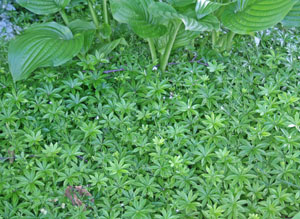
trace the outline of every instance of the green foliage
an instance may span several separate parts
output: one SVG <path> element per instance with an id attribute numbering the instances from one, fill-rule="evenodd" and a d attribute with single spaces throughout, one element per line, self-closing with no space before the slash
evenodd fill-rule
<path id="1" fill-rule="evenodd" d="M 228 34 L 222 36 L 222 34 L 214 32 L 212 35 L 213 47 L 217 48 L 222 51 L 227 50 L 227 51 L 231 50 L 232 45 L 232 41 L 235 34 L 253 34 L 254 32 L 264 30 L 273 26 L 280 22 L 284 19 L 290 19 L 286 17 L 289 12 L 294 15 L 293 6 L 297 7 L 297 0 L 275 0 L 277 1 L 269 0 L 248 0 L 228 1 L 224 1 L 219 3 L 215 2 L 211 2 L 207 0 L 199 0 L 198 3 L 199 6 L 198 9 L 200 13 L 207 14 L 207 12 L 213 12 L 219 19 L 223 27 L 229 30 Z"/>
<path id="2" fill-rule="evenodd" d="M 31 1 L 25 0 L 17 0 L 17 3 L 21 5 L 23 7 L 27 9 L 36 14 L 45 15 L 58 12 L 59 11 L 62 9 L 63 9 L 69 4 L 71 0 L 29 0 Z"/>
<path id="3" fill-rule="evenodd" d="M 161 70 L 165 71 L 169 58 L 172 49 L 187 45 L 197 36 L 198 32 L 203 31 L 211 30 L 219 28 L 219 22 L 215 16 L 208 16 L 202 19 L 197 20 L 193 2 L 189 1 L 185 3 L 171 2 L 173 5 L 162 2 L 157 2 L 150 0 L 136 1 L 138 0 L 123 1 L 111 0 L 112 14 L 116 20 L 122 23 L 127 23 L 133 30 L 136 34 L 145 39 L 148 40 L 151 54 L 154 63 L 158 62 L 156 52 L 158 51 L 160 54 L 159 62 L 161 66 Z M 188 6 L 187 8 L 183 8 L 183 6 Z"/>
<path id="4" fill-rule="evenodd" d="M 281 21 L 287 26 L 297 26 L 298 4 L 298 0 L 262 0 L 264 1 L 254 0 L 222 1 L 214 2 L 207 0 L 188 0 L 182 1 L 172 0 L 165 2 L 158 2 L 154 0 L 110 0 L 111 11 L 114 19 L 121 23 L 125 23 L 139 36 L 148 41 L 152 60 L 154 65 L 159 64 L 162 72 L 166 70 L 171 51 L 177 48 L 193 44 L 193 40 L 198 36 L 200 32 L 207 31 L 212 32 L 212 43 L 214 48 L 218 48 L 222 51 L 231 49 L 233 40 L 235 34 L 251 34 L 254 32 L 264 30 L 275 25 Z M 46 35 L 55 35 L 50 33 L 44 33 L 40 31 L 32 33 L 38 37 L 34 38 L 28 34 L 37 28 L 29 28 L 18 40 L 11 43 L 11 48 L 9 51 L 9 57 L 18 56 L 15 54 L 21 54 L 17 60 L 9 59 L 11 72 L 15 81 L 26 78 L 35 68 L 48 66 L 51 64 L 55 66 L 63 64 L 78 54 L 78 46 L 83 54 L 87 53 L 94 41 L 95 34 L 102 44 L 100 50 L 107 50 L 103 52 L 106 56 L 120 43 L 124 41 L 123 38 L 107 43 L 111 39 L 112 29 L 109 24 L 107 0 L 102 0 L 103 8 L 103 24 L 99 24 L 94 2 L 89 0 L 87 2 L 93 24 L 83 20 L 77 19 L 70 22 L 65 10 L 67 5 L 76 6 L 81 1 L 77 2 L 66 0 L 50 0 L 44 1 L 36 0 L 32 1 L 22 0 L 17 0 L 19 4 L 29 10 L 37 14 L 47 15 L 53 13 L 59 12 L 63 20 L 75 36 L 81 35 L 81 42 L 74 41 L 68 48 L 66 57 L 61 61 L 61 52 L 51 53 L 51 58 L 46 61 L 43 60 L 36 62 L 42 58 L 36 54 L 41 54 L 42 57 L 49 49 L 49 40 Z M 228 35 L 220 36 L 220 24 L 230 31 Z M 63 51 L 68 46 L 59 46 Z M 41 42 L 45 42 L 36 47 L 33 46 Z M 28 38 L 32 38 L 32 42 L 28 43 Z M 16 62 L 22 63 L 17 67 Z M 50 39 L 53 40 L 57 39 L 57 36 Z"/>
<path id="5" fill-rule="evenodd" d="M 84 38 L 82 34 L 79 34 L 74 36 L 70 29 L 54 22 L 49 22 L 51 23 L 39 24 L 31 27 L 23 34 L 10 43 L 8 60 L 10 65 L 10 70 L 14 80 L 17 81 L 26 78 L 32 72 L 39 67 L 58 66 L 63 64 L 79 53 L 84 43 Z"/>
<path id="6" fill-rule="evenodd" d="M 245 34 L 266 29 L 273 26 L 281 21 L 287 14 L 291 10 L 293 6 L 297 1 L 291 0 L 250 0 L 246 6 L 236 12 L 237 8 L 236 5 L 232 4 L 225 6 L 224 10 L 221 16 L 222 24 L 227 28 L 236 33 Z"/>
<path id="7" fill-rule="evenodd" d="M 199 19 L 200 19 L 210 14 L 211 14 L 217 10 L 222 6 L 226 5 L 229 3 L 224 3 L 214 2 L 207 0 L 197 0 L 196 8 L 195 8 L 198 20 Z"/>
<path id="8" fill-rule="evenodd" d="M 139 38 L 143 32 L 136 35 L 127 30 L 127 24 L 120 25 L 116 21 L 110 20 L 112 35 L 101 33 L 102 24 L 96 25 L 85 1 L 71 1 L 70 8 L 65 9 L 72 19 L 67 26 L 51 23 L 65 34 L 82 40 L 82 46 L 77 48 L 78 58 L 65 62 L 64 66 L 37 68 L 32 77 L 21 83 L 16 83 L 11 79 L 6 55 L 9 47 L 5 40 L 0 43 L 0 206 L 0 218 L 155 218 L 159 219 L 204 218 L 245 218 L 257 219 L 296 218 L 300 208 L 300 194 L 299 167 L 300 163 L 299 74 L 299 29 L 283 29 L 280 25 L 274 29 L 254 33 L 258 43 L 248 36 L 237 35 L 234 42 L 238 49 L 223 53 L 210 49 L 210 34 L 198 31 L 206 25 L 200 25 L 207 17 L 218 16 L 222 9 L 229 7 L 229 1 L 217 1 L 213 2 L 189 0 L 170 0 L 160 4 L 154 0 L 139 18 L 150 18 L 156 23 L 173 32 L 151 38 L 156 51 L 164 55 L 168 44 L 171 52 L 178 48 L 172 59 L 173 65 L 169 65 L 169 70 L 163 74 L 154 71 L 146 46 Z M 72 187 L 72 197 L 78 196 L 82 204 L 79 208 L 65 195 L 66 189 Z M 250 7 L 251 0 L 233 2 L 240 13 Z M 14 21 L 26 25 L 32 19 L 24 9 L 17 8 L 25 13 Z M 168 40 L 174 34 L 177 23 L 181 23 L 171 48 Z M 36 25 L 49 25 L 53 15 L 41 16 L 45 23 Z M 96 1 L 88 1 L 95 5 L 95 12 L 105 6 Z M 179 48 L 189 44 L 193 38 L 195 47 Z M 197 31 L 185 31 L 184 21 L 190 29 L 195 27 Z M 201 13 L 204 17 L 197 18 L 195 5 Z M 73 188 L 83 187 L 84 196 Z M 128 45 L 127 49 L 115 47 Z M 136 4 L 130 10 L 142 5 Z M 212 8 L 204 8 L 207 3 Z M 195 39 L 201 33 L 201 39 Z"/>
<path id="9" fill-rule="evenodd" d="M 95 36 L 97 31 L 98 38 L 101 42 L 101 48 L 98 50 L 106 56 L 120 43 L 124 44 L 124 37 L 107 44 L 102 41 L 109 40 L 112 32 L 108 21 L 107 14 L 104 20 L 104 24 L 100 26 L 92 2 L 87 0 L 90 11 L 92 17 L 93 23 L 78 19 L 69 22 L 69 19 L 65 11 L 66 6 L 70 4 L 70 0 L 49 0 L 45 1 L 35 0 L 33 1 L 21 0 L 16 1 L 22 6 L 36 14 L 46 15 L 59 12 L 67 27 L 54 22 L 39 24 L 35 24 L 28 28 L 25 32 L 10 43 L 8 59 L 12 76 L 15 82 L 26 78 L 39 67 L 56 66 L 62 65 L 70 60 L 80 52 L 84 54 L 88 52 L 94 41 Z M 107 5 L 102 9 L 107 13 Z M 72 2 L 73 5 L 77 3 Z"/>
<path id="10" fill-rule="evenodd" d="M 300 25 L 300 2 L 296 3 L 287 15 L 283 20 L 282 22 L 284 26 L 289 27 L 299 27 Z"/>
<path id="11" fill-rule="evenodd" d="M 154 2 L 153 0 L 143 0 L 139 1 L 135 0 L 111 0 L 111 7 L 112 13 L 114 17 L 118 22 L 123 23 L 129 24 L 129 25 L 133 30 L 138 35 L 143 38 L 150 38 L 157 37 L 161 36 L 165 34 L 167 30 L 165 26 L 159 23 L 158 19 L 153 18 L 153 15 L 148 12 L 148 8 L 150 4 Z"/>
<path id="12" fill-rule="evenodd" d="M 82 51 L 84 54 L 87 53 L 91 46 L 93 42 L 95 35 L 96 31 L 96 27 L 94 23 L 81 20 L 77 19 L 69 23 L 68 27 L 69 27 L 73 34 L 83 34 L 84 36 L 84 42 L 83 46 Z"/>

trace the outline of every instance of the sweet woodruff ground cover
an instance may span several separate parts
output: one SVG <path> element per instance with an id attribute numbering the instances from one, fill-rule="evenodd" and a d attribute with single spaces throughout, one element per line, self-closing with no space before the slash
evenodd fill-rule
<path id="1" fill-rule="evenodd" d="M 112 53 L 107 64 L 93 64 L 91 60 L 81 61 L 75 59 L 62 67 L 38 69 L 27 81 L 13 83 L 7 64 L 7 43 L 1 40 L 0 61 L 0 218 L 222 218 L 283 218 L 292 217 L 300 211 L 300 192 L 299 169 L 300 157 L 299 78 L 299 51 L 300 33 L 296 30 L 276 29 L 256 35 L 261 41 L 258 47 L 252 37 L 242 36 L 236 38 L 234 48 L 230 53 L 220 53 L 211 49 L 209 38 L 205 37 L 197 42 L 193 51 L 178 50 L 170 59 L 178 64 L 169 66 L 166 72 L 153 71 L 147 45 L 134 36 L 127 37 L 129 47 L 120 47 Z M 68 186 L 81 186 L 92 195 L 81 196 L 78 188 L 75 193 L 82 203 L 81 208 L 74 204 L 64 195 Z M 120 69 L 126 70 L 103 75 L 103 70 Z M 195 54 L 202 62 L 191 62 Z"/>

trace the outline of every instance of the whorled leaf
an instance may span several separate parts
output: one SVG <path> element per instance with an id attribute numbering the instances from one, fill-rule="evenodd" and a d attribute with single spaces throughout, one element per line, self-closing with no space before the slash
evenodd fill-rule
<path id="1" fill-rule="evenodd" d="M 249 0 L 247 5 L 244 9 L 240 11 L 236 11 L 237 7 L 235 2 L 225 7 L 221 16 L 221 20 L 224 26 L 234 32 L 240 34 L 248 34 L 252 32 L 264 30 L 273 26 L 281 21 L 287 14 L 291 9 L 296 2 L 296 0 Z"/>
<path id="2" fill-rule="evenodd" d="M 207 16 L 202 19 L 198 20 L 192 16 L 188 16 L 184 14 L 180 13 L 177 12 L 172 6 L 162 2 L 157 2 L 151 4 L 148 10 L 154 16 L 166 19 L 167 20 L 180 20 L 184 23 L 185 29 L 185 30 L 194 31 L 206 31 L 210 30 L 219 29 L 219 22 L 217 18 L 211 15 Z"/>
<path id="3" fill-rule="evenodd" d="M 69 28 L 53 22 L 49 23 L 34 25 L 10 43 L 8 53 L 8 58 L 10 70 L 14 81 L 17 81 L 25 78 L 32 72 L 39 67 L 56 66 L 63 64 L 71 59 L 80 52 L 84 43 L 84 38 L 83 34 L 78 34 L 74 36 Z"/>
<path id="4" fill-rule="evenodd" d="M 127 23 L 133 30 L 136 34 L 143 38 L 150 38 L 157 37 L 161 36 L 165 34 L 167 30 L 164 25 L 158 24 L 158 20 L 154 18 L 151 14 L 149 14 L 147 9 L 152 2 L 153 4 L 153 0 L 110 0 L 111 9 L 114 19 L 121 23 Z"/>
<path id="5" fill-rule="evenodd" d="M 284 19 L 283 18 L 282 24 L 287 27 L 299 27 L 300 25 L 300 0 L 299 2 L 294 5 L 294 6 Z"/>
<path id="6" fill-rule="evenodd" d="M 70 2 L 70 0 L 17 0 L 17 3 L 23 7 L 36 14 L 45 15 L 55 13 L 57 12 L 68 5 Z"/>

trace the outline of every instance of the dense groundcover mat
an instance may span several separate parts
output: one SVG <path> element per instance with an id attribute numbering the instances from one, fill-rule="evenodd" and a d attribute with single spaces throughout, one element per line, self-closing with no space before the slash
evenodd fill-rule
<path id="1" fill-rule="evenodd" d="M 131 218 L 135 219 L 158 218 L 170 219 L 207 218 L 293 218 L 300 210 L 300 169 L 300 126 L 299 109 L 300 95 L 299 52 L 300 32 L 294 29 L 287 30 L 278 28 L 257 33 L 256 40 L 248 36 L 239 36 L 235 39 L 233 51 L 221 53 L 211 49 L 210 42 L 206 36 L 195 41 L 195 48 L 177 50 L 171 57 L 167 71 L 163 73 L 153 67 L 146 43 L 135 36 L 126 37 L 129 46 L 120 46 L 101 64 L 91 64 L 91 60 L 73 60 L 58 68 L 39 68 L 28 79 L 14 83 L 10 74 L 7 62 L 8 42 L 0 40 L 0 218 Z"/>

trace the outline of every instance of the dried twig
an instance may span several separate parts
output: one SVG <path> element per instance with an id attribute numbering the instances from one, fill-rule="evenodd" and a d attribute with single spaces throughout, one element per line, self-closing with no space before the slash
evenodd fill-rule
<path id="1" fill-rule="evenodd" d="M 15 158 L 15 154 L 14 150 L 12 150 L 8 149 L 8 153 L 10 156 L 9 160 L 11 164 L 14 162 Z"/>
<path id="2" fill-rule="evenodd" d="M 125 71 L 125 69 L 123 68 L 120 69 L 110 70 L 103 71 L 104 74 L 107 74 L 116 72 Z"/>
<path id="3" fill-rule="evenodd" d="M 80 206 L 84 205 L 84 210 L 86 207 L 81 200 L 80 197 L 77 196 L 76 191 L 82 197 L 92 197 L 91 193 L 89 193 L 85 188 L 84 190 L 83 186 L 79 186 L 71 187 L 73 186 L 68 186 L 65 192 L 65 196 L 70 199 L 70 200 L 74 206 Z M 94 198 L 90 199 L 91 202 L 94 202 Z"/>

